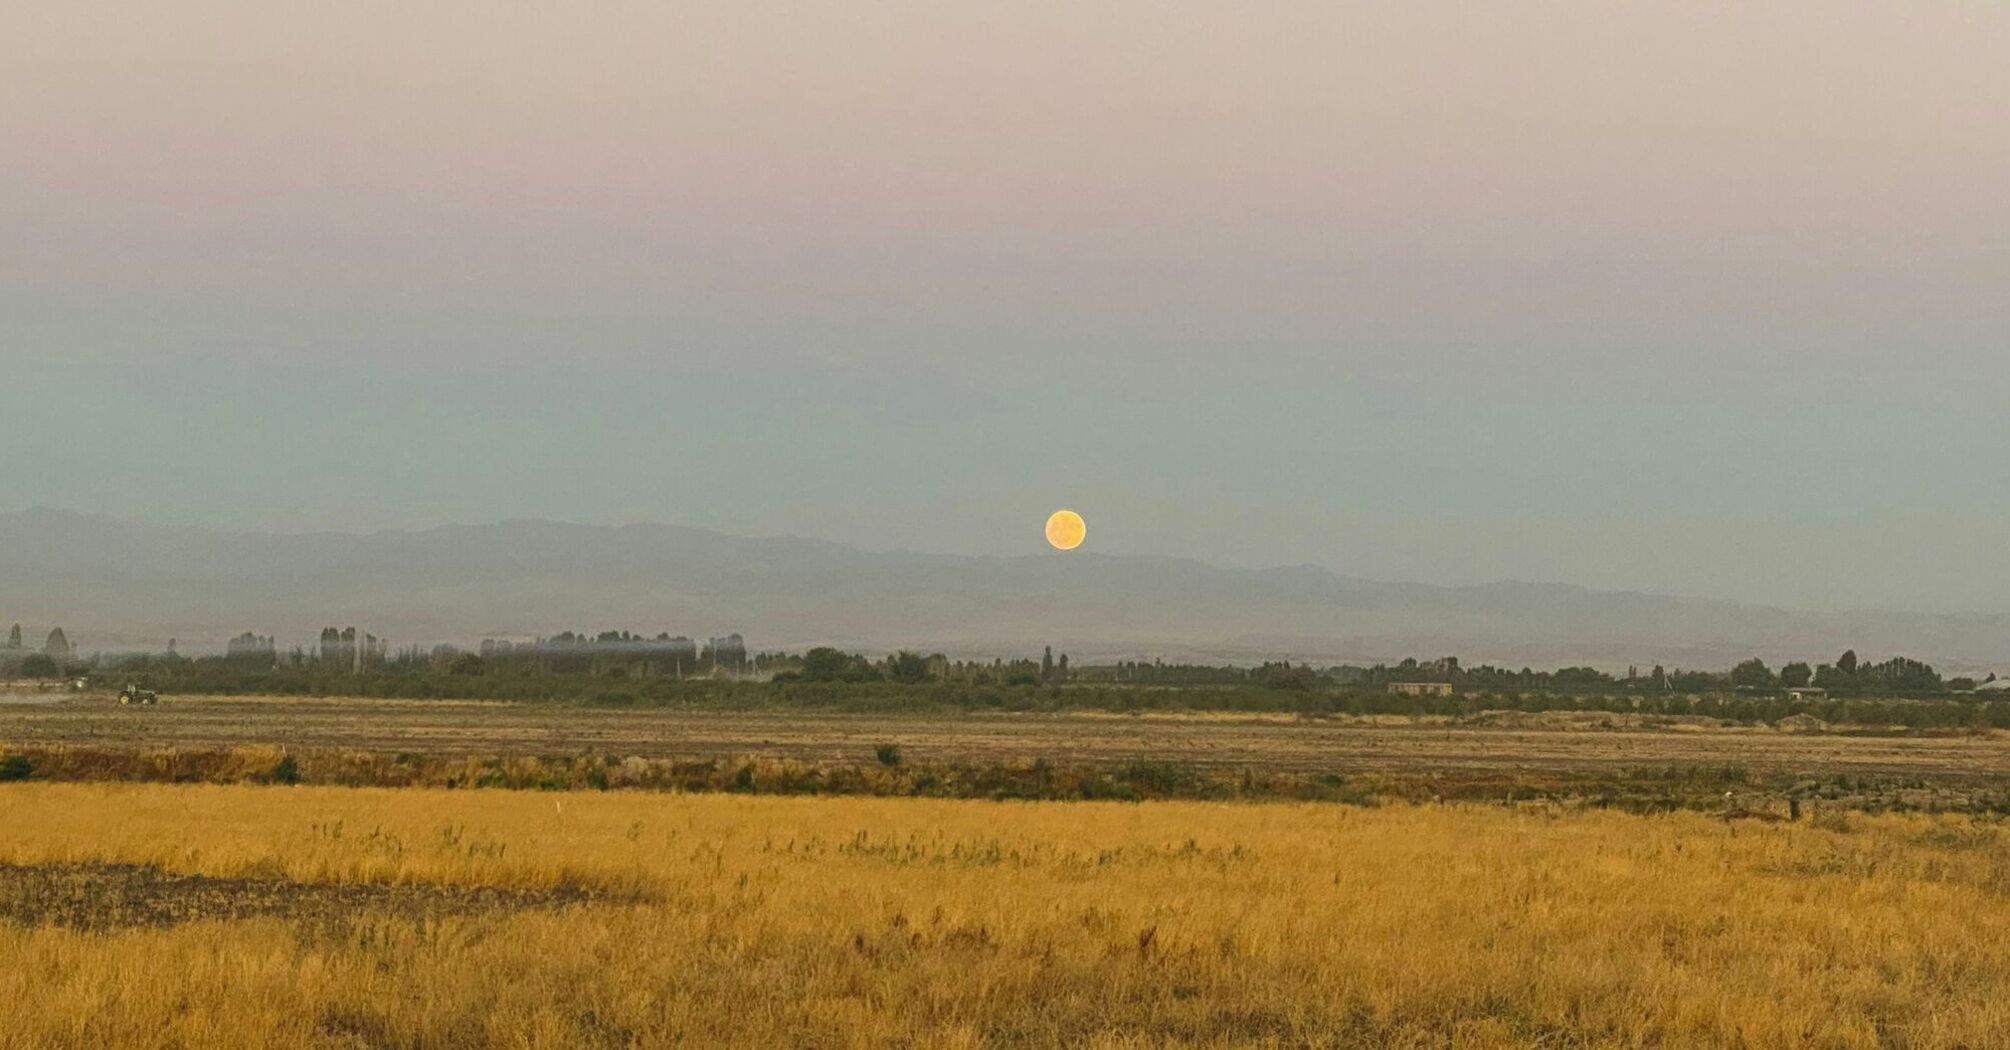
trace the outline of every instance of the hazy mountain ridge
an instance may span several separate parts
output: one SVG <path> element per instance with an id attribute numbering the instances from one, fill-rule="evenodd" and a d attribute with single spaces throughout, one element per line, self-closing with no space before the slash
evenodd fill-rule
<path id="1" fill-rule="evenodd" d="M 307 643 L 325 624 L 355 625 L 402 643 L 616 628 L 707 635 L 741 630 L 756 647 L 795 647 L 825 642 L 863 648 L 920 647 L 968 655 L 1024 653 L 1050 642 L 1084 658 L 1124 656 L 1251 660 L 1281 656 L 1329 661 L 1457 654 L 1471 663 L 1723 666 L 1740 657 L 1829 659 L 1851 645 L 1867 656 L 1904 652 L 1959 670 L 2010 663 L 2010 616 L 1973 614 L 1825 613 L 1537 583 L 1450 587 L 1362 580 L 1307 566 L 1242 571 L 1174 558 L 1098 554 L 975 557 L 861 550 L 818 539 L 742 537 L 673 525 L 592 526 L 533 521 L 388 532 L 275 534 L 140 524 L 97 516 L 37 509 L 0 516 L 0 619 L 42 629 L 61 623 L 87 649 L 160 644 L 174 636 L 188 652 L 208 651 L 243 629 L 278 635 L 282 647 Z"/>

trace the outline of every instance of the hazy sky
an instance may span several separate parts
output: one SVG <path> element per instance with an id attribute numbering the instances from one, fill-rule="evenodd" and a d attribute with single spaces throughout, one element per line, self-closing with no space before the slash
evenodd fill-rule
<path id="1" fill-rule="evenodd" d="M 523 517 L 672 522 L 935 551 L 1028 553 L 1054 505 L 1085 512 L 1091 547 L 1439 582 L 1539 579 L 1810 606 L 2010 610 L 2010 4 L 1996 3 L 829 3 L 0 3 L 0 511 L 42 504 L 152 520 L 295 529 L 405 527 Z"/>

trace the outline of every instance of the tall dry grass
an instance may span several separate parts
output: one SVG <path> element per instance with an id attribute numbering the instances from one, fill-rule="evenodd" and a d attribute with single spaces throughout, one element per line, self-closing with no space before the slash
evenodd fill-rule
<path id="1" fill-rule="evenodd" d="M 1847 816 L 1796 824 L 1441 806 L 1362 809 L 1309 805 L 1041 803 L 204 786 L 0 784 L 0 862 L 139 861 L 191 873 L 312 880 L 543 887 L 569 883 L 648 900 L 426 920 L 367 916 L 328 928 L 274 918 L 92 933 L 0 922 L 0 1047 L 832 1047 L 1081 1046 L 1994 1048 L 2010 1044 L 2010 837 L 2000 825 L 1961 818 Z"/>

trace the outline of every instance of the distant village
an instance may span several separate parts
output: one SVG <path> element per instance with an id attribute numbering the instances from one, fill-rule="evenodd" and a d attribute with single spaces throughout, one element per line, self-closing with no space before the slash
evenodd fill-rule
<path id="1" fill-rule="evenodd" d="M 572 659 L 605 655 L 649 662 L 658 673 L 683 676 L 719 670 L 738 674 L 752 669 L 753 663 L 742 635 L 735 633 L 713 638 L 701 644 L 691 638 L 663 633 L 652 638 L 623 631 L 609 631 L 591 636 L 571 631 L 525 643 L 485 639 L 478 654 L 486 661 L 506 663 L 516 661 L 548 667 Z"/>
<path id="2" fill-rule="evenodd" d="M 135 675 L 234 675 L 295 672 L 310 675 L 420 674 L 536 676 L 555 675 L 651 679 L 716 678 L 761 681 L 989 681 L 1006 684 L 1056 684 L 1077 679 L 1067 654 L 1048 648 L 1039 660 L 952 661 L 942 654 L 893 653 L 878 662 L 859 654 L 823 647 L 801 653 L 752 651 L 740 632 L 699 639 L 663 632 L 651 635 L 623 630 L 590 632 L 569 631 L 527 639 L 487 638 L 472 650 L 451 644 L 394 648 L 388 640 L 356 627 L 325 627 L 313 645 L 282 649 L 276 636 L 247 631 L 226 640 L 220 652 L 185 654 L 171 637 L 164 650 L 83 652 L 57 627 L 40 650 L 22 645 L 23 628 L 17 625 L 0 657 L 0 677 L 78 678 L 103 670 Z M 1149 680 L 1153 669 L 1120 663 L 1080 675 L 1081 680 Z"/>
<path id="3" fill-rule="evenodd" d="M 740 674 L 754 669 L 743 637 L 736 632 L 701 643 L 689 637 L 660 633 L 653 638 L 624 631 L 611 631 L 593 635 L 570 631 L 531 640 L 486 639 L 472 652 L 447 643 L 426 649 L 410 648 L 394 654 L 386 640 L 353 628 L 325 627 L 314 650 L 281 655 L 273 638 L 249 632 L 228 641 L 224 659 L 241 665 L 267 667 L 313 663 L 321 670 L 364 672 L 395 662 L 406 665 L 429 664 L 439 670 L 509 668 L 538 673 L 587 672 L 608 659 L 639 665 L 642 673 L 681 677 L 720 672 Z"/>
<path id="4" fill-rule="evenodd" d="M 750 653 L 742 634 L 731 633 L 702 641 L 665 632 L 651 637 L 626 631 L 608 631 L 597 634 L 569 631 L 528 640 L 485 638 L 473 652 L 451 644 L 393 650 L 388 640 L 356 627 L 324 627 L 315 645 L 282 652 L 275 636 L 248 631 L 227 640 L 221 656 L 202 657 L 246 669 L 289 667 L 362 674 L 395 664 L 406 667 L 430 665 L 438 670 L 515 669 L 533 673 L 591 672 L 617 662 L 642 674 L 687 677 L 722 673 L 737 676 L 757 672 L 764 659 Z M 52 676 L 91 665 L 108 667 L 139 666 L 184 660 L 176 639 L 169 639 L 164 651 L 83 654 L 60 626 L 52 629 L 39 649 L 25 644 L 23 625 L 14 624 L 0 653 L 0 675 Z"/>
<path id="5" fill-rule="evenodd" d="M 1367 666 L 1269 662 L 1254 667 L 1123 660 L 1082 667 L 1049 646 L 1039 659 L 953 660 L 940 653 L 893 652 L 878 658 L 823 646 L 800 652 L 752 652 L 739 632 L 698 641 L 686 635 L 567 631 L 527 640 L 488 638 L 472 650 L 449 644 L 393 649 L 386 639 L 354 627 L 325 627 L 315 644 L 282 652 L 274 636 L 248 631 L 226 641 L 222 653 L 187 657 L 170 638 L 164 652 L 82 652 L 61 626 L 51 628 L 38 648 L 28 645 L 29 633 L 17 622 L 0 648 L 0 677 L 85 679 L 92 672 L 246 675 L 285 671 L 314 678 L 330 675 L 574 676 L 641 679 L 717 678 L 766 682 L 936 682 L 1012 686 L 1068 684 L 1189 688 L 1251 686 L 1302 691 L 1333 689 L 1384 693 L 1423 701 L 1489 694 L 1652 695 L 1747 694 L 1814 703 L 1838 696 L 2010 696 L 2010 678 L 1943 677 L 1926 663 L 1898 656 L 1874 663 L 1848 650 L 1831 663 L 1789 662 L 1776 670 L 1755 658 L 1718 672 L 1628 668 L 1624 677 L 1587 666 L 1550 670 L 1464 665 L 1455 657 Z"/>
<path id="6" fill-rule="evenodd" d="M 4 648 L 0 648 L 0 674 L 32 674 L 46 666 L 47 673 L 53 675 L 74 662 L 77 657 L 75 648 L 61 627 L 52 628 L 41 648 L 29 648 L 25 643 L 23 626 L 16 622 L 9 632 Z"/>

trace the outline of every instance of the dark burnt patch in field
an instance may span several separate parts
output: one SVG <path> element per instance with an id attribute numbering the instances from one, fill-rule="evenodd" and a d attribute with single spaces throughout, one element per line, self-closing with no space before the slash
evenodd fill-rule
<path id="1" fill-rule="evenodd" d="M 167 926 L 199 921 L 276 917 L 321 925 L 341 923 L 368 916 L 422 919 L 578 906 L 600 899 L 593 891 L 573 886 L 527 889 L 488 886 L 394 885 L 317 883 L 268 878 L 230 878 L 179 873 L 148 865 L 96 863 L 67 863 L 39 865 L 0 865 L 0 920 L 27 926 L 45 925 L 88 931 Z"/>

